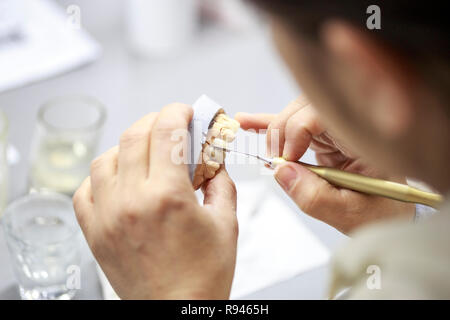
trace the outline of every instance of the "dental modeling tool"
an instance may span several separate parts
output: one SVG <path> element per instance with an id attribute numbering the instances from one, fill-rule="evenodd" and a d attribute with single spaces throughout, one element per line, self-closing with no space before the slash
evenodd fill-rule
<path id="1" fill-rule="evenodd" d="M 308 164 L 300 161 L 293 161 L 307 168 L 330 183 L 336 186 L 371 195 L 379 196 L 405 202 L 423 204 L 435 208 L 439 207 L 443 200 L 441 195 L 423 191 L 404 184 L 389 181 L 370 177 L 333 168 Z M 234 153 L 249 157 L 255 158 L 263 162 L 269 167 L 273 169 L 278 165 L 288 161 L 282 158 L 270 158 L 215 146 L 214 147 L 230 153 Z"/>

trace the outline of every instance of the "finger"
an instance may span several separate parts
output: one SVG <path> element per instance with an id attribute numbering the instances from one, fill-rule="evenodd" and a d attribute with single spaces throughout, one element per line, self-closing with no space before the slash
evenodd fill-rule
<path id="1" fill-rule="evenodd" d="M 270 123 L 275 119 L 276 115 L 274 114 L 255 114 L 240 112 L 235 115 L 235 120 L 236 120 L 240 123 L 240 127 L 244 130 L 250 130 L 248 129 L 256 130 L 260 130 L 267 129 Z"/>
<path id="2" fill-rule="evenodd" d="M 118 159 L 119 147 L 115 146 L 92 161 L 91 165 L 91 169 L 90 184 L 92 189 L 92 193 L 94 201 L 101 201 L 102 197 L 108 197 L 109 194 L 107 190 L 110 188 L 116 177 L 118 168 Z"/>
<path id="3" fill-rule="evenodd" d="M 188 126 L 192 118 L 193 112 L 192 107 L 184 104 L 175 103 L 164 107 L 158 115 L 153 127 L 151 134 L 150 155 L 150 176 L 153 179 L 160 179 L 161 181 L 174 180 L 186 182 L 190 182 L 188 170 L 184 160 L 186 149 L 188 145 Z M 182 147 L 183 154 L 180 157 L 180 143 Z"/>
<path id="4" fill-rule="evenodd" d="M 122 182 L 134 184 L 139 179 L 146 179 L 149 168 L 149 154 L 151 131 L 157 116 L 157 113 L 150 113 L 139 120 L 135 123 L 122 134 L 120 140 L 120 147 L 118 159 L 118 170 L 119 180 Z"/>
<path id="5" fill-rule="evenodd" d="M 292 199 L 302 211 L 316 218 L 333 225 L 330 221 L 329 212 L 337 213 L 345 206 L 345 202 L 339 189 L 336 188 L 306 168 L 296 163 L 287 162 L 278 166 L 275 171 L 275 178 L 283 189 Z"/>
<path id="6" fill-rule="evenodd" d="M 290 117 L 287 121 L 284 134 L 285 140 L 283 151 L 283 157 L 287 160 L 298 160 L 306 151 L 310 145 L 313 137 L 319 135 L 325 131 L 319 122 L 317 113 L 311 105 L 308 105 L 298 111 Z"/>
<path id="7" fill-rule="evenodd" d="M 270 124 L 268 128 L 266 139 L 267 154 L 272 157 L 281 156 L 283 152 L 283 150 L 285 139 L 285 127 L 288 120 L 293 114 L 304 107 L 308 104 L 307 100 L 303 97 L 300 97 L 293 101 L 280 113 L 276 117 Z"/>
<path id="8" fill-rule="evenodd" d="M 99 156 L 92 161 L 90 170 L 91 176 L 91 181 L 93 188 L 103 185 L 106 181 L 117 174 L 118 166 L 118 157 L 119 147 L 115 146 Z"/>
<path id="9" fill-rule="evenodd" d="M 234 183 L 229 176 L 223 165 L 219 170 L 214 178 L 205 182 L 202 188 L 204 195 L 204 205 L 213 209 L 212 211 L 222 215 L 222 218 L 227 219 L 235 219 L 236 211 L 236 188 Z"/>
<path id="10" fill-rule="evenodd" d="M 72 199 L 74 209 L 78 222 L 86 237 L 87 232 L 89 228 L 92 223 L 94 208 L 92 193 L 90 177 L 87 177 L 80 186 L 75 193 Z"/>

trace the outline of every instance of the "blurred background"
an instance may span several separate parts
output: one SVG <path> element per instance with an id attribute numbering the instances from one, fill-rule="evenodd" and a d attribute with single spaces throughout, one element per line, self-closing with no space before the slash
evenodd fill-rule
<path id="1" fill-rule="evenodd" d="M 201 94 L 206 94 L 223 106 L 231 117 L 238 111 L 278 113 L 299 94 L 299 90 L 272 46 L 269 26 L 264 16 L 239 0 L 0 0 L 0 209 L 33 191 L 47 189 L 70 196 L 85 176 L 92 158 L 117 144 L 121 132 L 146 113 L 157 111 L 170 102 L 193 103 Z M 232 297 L 256 299 L 325 298 L 329 251 L 337 247 L 345 237 L 333 229 L 300 213 L 274 183 L 270 175 L 254 164 L 231 164 L 228 171 L 237 184 L 239 194 L 238 211 L 241 227 L 237 272 Z M 81 240 L 82 262 L 81 273 L 82 285 L 74 297 L 85 299 L 113 298 L 113 294 L 102 277 L 85 243 Z M 0 299 L 17 299 L 25 296 L 16 289 L 22 266 L 16 263 L 7 237 L 0 234 Z M 309 151 L 303 160 L 314 164 L 314 157 Z M 281 210 L 287 214 L 274 217 L 273 213 Z M 241 132 L 237 139 L 242 140 L 247 135 Z M 261 199 L 269 199 L 266 204 L 261 204 Z"/>

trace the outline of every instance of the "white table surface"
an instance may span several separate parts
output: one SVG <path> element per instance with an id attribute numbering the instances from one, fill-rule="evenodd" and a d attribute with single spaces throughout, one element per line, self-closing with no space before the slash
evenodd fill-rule
<path id="1" fill-rule="evenodd" d="M 6 114 L 10 122 L 9 140 L 21 153 L 21 161 L 10 169 L 10 201 L 26 192 L 28 168 L 28 154 L 38 108 L 40 104 L 52 97 L 69 93 L 80 93 L 95 96 L 107 106 L 108 117 L 98 152 L 104 151 L 117 144 L 120 133 L 140 117 L 149 112 L 156 111 L 166 104 L 177 101 L 191 103 L 204 92 L 225 106 L 228 113 L 233 114 L 239 111 L 254 112 L 278 112 L 290 101 L 298 95 L 299 91 L 272 46 L 270 35 L 266 30 L 257 30 L 237 34 L 215 28 L 202 30 L 193 44 L 170 58 L 145 60 L 134 57 L 127 49 L 121 18 L 121 0 L 96 0 L 94 5 L 90 0 L 64 1 L 65 5 L 75 3 L 80 5 L 83 25 L 102 44 L 104 51 L 102 58 L 93 64 L 76 71 L 26 87 L 0 94 L 0 107 Z M 328 272 L 327 267 L 321 267 L 250 295 L 248 299 L 320 299 L 325 297 Z M 0 228 L 0 299 L 19 299 L 3 235 Z M 84 299 L 101 299 L 101 292 L 93 261 L 86 247 L 82 273 L 82 288 L 76 297 Z M 345 237 L 333 228 L 302 214 L 301 219 L 331 251 L 341 244 Z M 244 168 L 232 168 L 231 173 L 234 180 L 249 179 Z"/>

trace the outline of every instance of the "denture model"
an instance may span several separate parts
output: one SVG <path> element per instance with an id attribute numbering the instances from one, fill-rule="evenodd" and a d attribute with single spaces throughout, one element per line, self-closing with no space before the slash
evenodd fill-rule
<path id="1" fill-rule="evenodd" d="M 193 106 L 194 111 L 194 115 L 189 128 L 190 130 L 192 142 L 191 151 L 196 162 L 190 165 L 190 174 L 193 186 L 195 190 L 199 189 L 204 182 L 213 178 L 224 162 L 226 153 L 222 148 L 227 148 L 228 144 L 234 141 L 236 133 L 240 126 L 239 122 L 227 116 L 222 107 L 206 96 L 202 96 Z M 194 131 L 201 131 L 200 140 L 198 136 Z M 194 150 L 199 146 L 198 150 Z"/>

